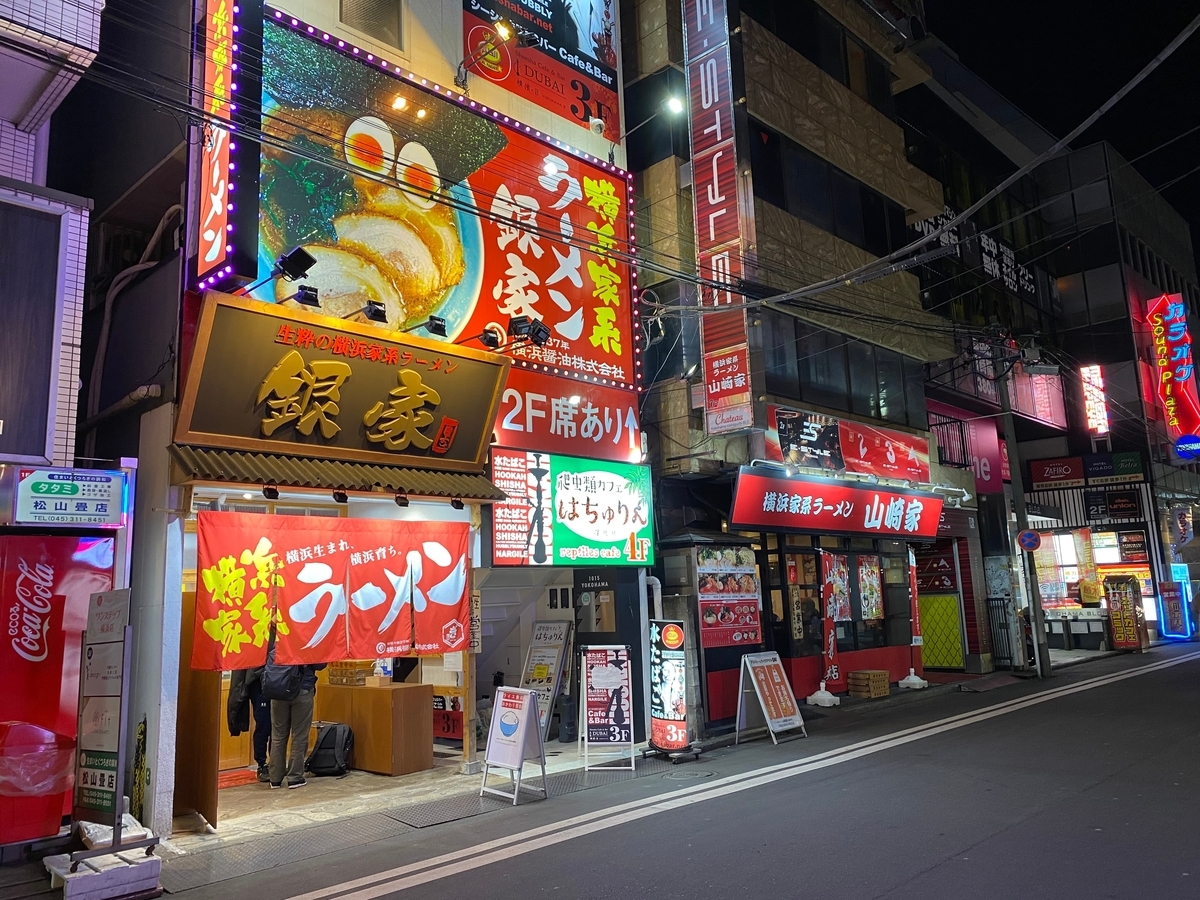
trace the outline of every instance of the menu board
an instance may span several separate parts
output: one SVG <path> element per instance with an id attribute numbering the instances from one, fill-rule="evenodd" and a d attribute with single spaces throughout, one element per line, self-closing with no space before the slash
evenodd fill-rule
<path id="1" fill-rule="evenodd" d="M 786 568 L 788 583 L 788 597 L 792 640 L 799 642 L 806 639 L 815 646 L 820 647 L 822 640 L 821 622 L 822 614 L 820 592 L 817 570 L 817 557 L 813 554 L 789 554 L 786 558 Z"/>
<path id="2" fill-rule="evenodd" d="M 520 688 L 535 691 L 538 703 L 539 726 L 544 740 L 547 736 L 552 708 L 559 688 L 559 680 L 562 670 L 572 625 L 570 621 L 538 621 L 533 623 L 528 654 L 522 674 Z"/>
<path id="3" fill-rule="evenodd" d="M 756 575 L 755 554 L 750 547 L 725 547 L 713 545 L 697 549 L 697 571 L 700 619 L 700 643 L 703 648 L 753 645 L 762 642 L 759 583 Z"/>
<path id="4" fill-rule="evenodd" d="M 858 556 L 858 579 L 862 620 L 882 619 L 884 615 L 881 579 L 881 571 L 880 558 L 876 556 Z"/>
<path id="5" fill-rule="evenodd" d="M 848 621 L 852 619 L 850 602 L 848 561 L 847 556 L 843 554 L 822 553 L 822 595 L 824 603 L 826 619 L 837 621 Z"/>
<path id="6" fill-rule="evenodd" d="M 1145 533 L 1140 531 L 1118 532 L 1118 538 L 1121 560 L 1124 563 L 1147 562 L 1149 558 Z"/>

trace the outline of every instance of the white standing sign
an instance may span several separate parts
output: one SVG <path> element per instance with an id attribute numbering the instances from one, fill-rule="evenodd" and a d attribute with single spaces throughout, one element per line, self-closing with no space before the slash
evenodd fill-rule
<path id="1" fill-rule="evenodd" d="M 547 739 L 554 702 L 560 687 L 561 677 L 572 625 L 571 621 L 538 621 L 533 623 L 529 649 L 521 680 L 521 688 L 536 691 L 538 702 L 539 723 L 543 741 Z"/>
<path id="2" fill-rule="evenodd" d="M 540 729 L 537 725 L 538 706 L 536 692 L 519 688 L 498 687 L 495 692 L 491 723 L 485 753 L 485 761 L 480 796 L 491 794 L 511 800 L 516 805 L 521 786 L 523 764 L 526 759 L 536 760 L 541 765 L 542 787 L 525 789 L 541 792 L 547 798 L 545 752 Z M 506 792 L 488 786 L 487 780 L 492 767 L 508 770 L 512 791 Z"/>

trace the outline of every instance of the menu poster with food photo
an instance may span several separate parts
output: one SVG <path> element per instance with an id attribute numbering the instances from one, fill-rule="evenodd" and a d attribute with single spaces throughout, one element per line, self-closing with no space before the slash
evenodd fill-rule
<path id="1" fill-rule="evenodd" d="M 834 621 L 847 621 L 852 619 L 850 602 L 848 560 L 845 554 L 822 553 L 822 591 L 825 610 L 825 618 Z"/>
<path id="2" fill-rule="evenodd" d="M 705 648 L 752 645 L 762 642 L 759 583 L 756 574 L 755 555 L 752 548 L 709 546 L 697 549 L 697 569 L 700 621 L 700 645 Z"/>
<path id="3" fill-rule="evenodd" d="M 258 265 L 260 276 L 270 273 L 278 257 L 300 246 L 316 260 L 303 282 L 318 289 L 322 314 L 361 318 L 368 303 L 381 305 L 389 328 L 412 329 L 436 315 L 445 321 L 446 342 L 467 342 L 490 330 L 513 358 L 554 368 L 554 372 L 629 387 L 636 384 L 629 269 L 629 185 L 622 174 L 468 107 L 398 75 L 371 56 L 341 51 L 283 18 L 266 21 L 263 32 L 262 129 L 266 136 L 260 160 Z M 544 324 L 549 333 L 545 342 L 510 341 L 505 329 L 510 319 L 523 316 Z M 256 298 L 295 305 L 296 284 L 276 278 L 254 292 Z"/>
<path id="4" fill-rule="evenodd" d="M 882 619 L 884 615 L 881 580 L 881 569 L 879 556 L 858 556 L 858 579 L 862 618 L 864 620 L 873 620 Z"/>

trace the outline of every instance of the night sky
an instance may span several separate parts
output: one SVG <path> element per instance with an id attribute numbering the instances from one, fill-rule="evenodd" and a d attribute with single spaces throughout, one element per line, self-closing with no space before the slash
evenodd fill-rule
<path id="1" fill-rule="evenodd" d="M 1144 66 L 1200 12 L 1200 0 L 1139 0 L 1135 3 L 1106 0 L 1008 0 L 986 3 L 957 0 L 925 0 L 928 28 L 959 55 L 960 60 L 1055 136 L 1060 138 L 1087 117 Z M 1200 31 L 1072 145 L 1079 148 L 1102 139 L 1109 142 L 1130 161 L 1166 141 L 1200 125 Z M 1200 130 L 1136 162 L 1134 167 L 1156 188 L 1200 166 Z M 1162 192 L 1165 198 L 1190 222 L 1194 247 L 1200 247 L 1200 174 L 1198 170 Z"/>

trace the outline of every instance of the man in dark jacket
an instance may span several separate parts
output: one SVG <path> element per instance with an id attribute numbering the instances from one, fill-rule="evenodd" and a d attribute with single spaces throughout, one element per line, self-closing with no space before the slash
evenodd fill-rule
<path id="1" fill-rule="evenodd" d="M 312 723 L 317 671 L 326 668 L 323 664 L 297 666 L 300 673 L 299 692 L 294 700 L 271 700 L 271 744 L 269 778 L 272 789 L 282 787 L 286 774 L 287 788 L 299 788 L 305 786 L 304 767 L 308 751 L 309 733 Z"/>
<path id="2" fill-rule="evenodd" d="M 253 753 L 257 766 L 257 780 L 264 783 L 270 780 L 267 762 L 269 742 L 272 730 L 270 701 L 262 695 L 262 680 L 263 666 L 245 670 L 234 670 L 231 674 L 231 681 L 227 709 L 227 722 L 230 735 L 235 737 L 250 729 L 250 719 L 253 714 Z"/>

